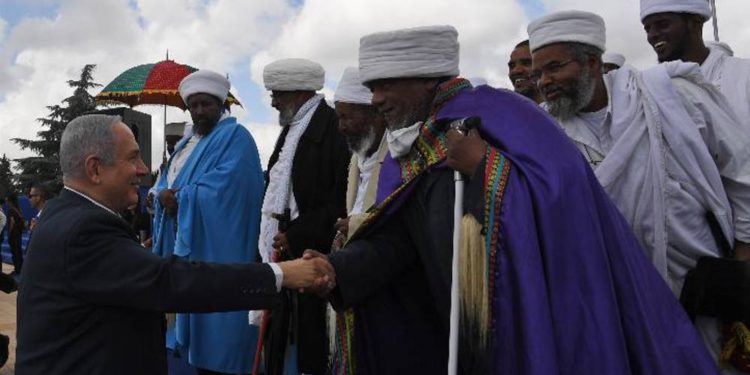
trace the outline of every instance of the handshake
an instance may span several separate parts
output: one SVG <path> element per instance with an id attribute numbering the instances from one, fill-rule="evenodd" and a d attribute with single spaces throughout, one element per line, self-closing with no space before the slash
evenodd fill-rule
<path id="1" fill-rule="evenodd" d="M 277 263 L 283 273 L 283 279 L 282 286 L 286 288 L 297 289 L 301 292 L 312 293 L 322 297 L 327 295 L 336 285 L 335 271 L 325 255 L 313 250 L 306 250 L 302 258 L 283 262 Z"/>

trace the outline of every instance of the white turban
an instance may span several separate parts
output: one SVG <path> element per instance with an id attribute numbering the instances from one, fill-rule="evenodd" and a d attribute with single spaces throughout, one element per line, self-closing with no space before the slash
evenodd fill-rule
<path id="1" fill-rule="evenodd" d="M 226 100 L 230 88 L 230 84 L 227 78 L 218 73 L 206 69 L 196 71 L 183 78 L 178 89 L 183 101 L 187 104 L 188 98 L 194 94 L 199 93 L 209 94 L 219 99 L 222 103 Z"/>
<path id="2" fill-rule="evenodd" d="M 323 68 L 320 64 L 306 59 L 294 58 L 289 58 L 275 61 L 265 66 L 263 73 L 264 84 L 266 89 L 272 91 L 316 91 L 322 89 L 324 85 L 325 72 Z"/>
<path id="3" fill-rule="evenodd" d="M 603 63 L 608 63 L 616 65 L 621 68 L 624 64 L 626 59 L 625 58 L 622 54 L 612 52 L 608 52 L 603 54 L 602 59 Z"/>
<path id="4" fill-rule="evenodd" d="M 604 51 L 606 43 L 606 32 L 604 20 L 599 16 L 593 13 L 581 11 L 571 10 L 557 12 L 538 18 L 530 23 L 527 28 L 529 38 L 530 50 L 533 52 L 540 48 L 551 44 L 563 42 L 575 42 L 590 45 Z"/>
<path id="5" fill-rule="evenodd" d="M 170 123 L 166 124 L 165 129 L 165 135 L 179 136 L 183 136 L 185 128 L 185 122 L 173 122 L 175 123 Z"/>
<path id="6" fill-rule="evenodd" d="M 711 10 L 708 0 L 641 0 L 640 5 L 640 17 L 642 22 L 648 16 L 659 13 L 688 13 L 702 16 L 706 20 L 711 17 Z"/>
<path id="7" fill-rule="evenodd" d="M 371 105 L 372 95 L 371 91 L 363 85 L 359 75 L 358 69 L 354 67 L 349 67 L 345 69 L 336 89 L 334 96 L 334 102 L 338 102 Z"/>
<path id="8" fill-rule="evenodd" d="M 445 25 L 421 27 L 376 33 L 364 36 L 360 39 L 359 58 L 359 67 L 360 77 L 364 83 L 374 80 L 390 78 L 425 77 L 456 77 L 459 73 L 459 52 L 458 33 L 454 27 Z"/>

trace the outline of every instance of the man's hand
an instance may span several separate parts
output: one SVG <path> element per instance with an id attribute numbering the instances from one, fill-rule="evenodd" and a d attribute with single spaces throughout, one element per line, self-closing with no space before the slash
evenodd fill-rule
<path id="1" fill-rule="evenodd" d="M 345 237 L 348 236 L 349 218 L 350 217 L 345 217 L 347 218 L 340 218 L 336 221 L 334 225 L 334 229 L 336 229 L 336 231 L 341 232 Z"/>
<path id="2" fill-rule="evenodd" d="M 466 137 L 454 129 L 450 129 L 446 134 L 447 138 L 447 162 L 448 166 L 455 170 L 460 172 L 465 175 L 472 176 L 484 157 L 486 150 L 486 144 L 482 139 L 476 129 L 470 129 Z"/>
<path id="3" fill-rule="evenodd" d="M 748 243 L 742 242 L 735 239 L 734 251 L 736 259 L 744 261 L 750 261 L 750 244 Z"/>
<path id="4" fill-rule="evenodd" d="M 281 285 L 287 288 L 313 291 L 329 291 L 335 287 L 335 273 L 333 268 L 325 256 L 305 259 L 303 258 L 277 263 L 282 270 L 284 277 Z"/>
<path id="5" fill-rule="evenodd" d="M 153 208 L 153 202 L 154 196 L 153 192 L 149 192 L 147 195 L 146 200 L 146 207 L 151 208 Z"/>
<path id="6" fill-rule="evenodd" d="M 334 289 L 336 285 L 335 280 L 335 272 L 326 255 L 319 252 L 311 249 L 305 250 L 301 259 L 307 261 L 323 261 L 327 264 L 334 276 L 333 282 L 323 283 L 319 283 L 315 285 L 300 290 L 300 292 L 305 292 L 309 293 L 314 294 L 320 297 L 324 297 L 330 293 L 330 291 Z"/>
<path id="7" fill-rule="evenodd" d="M 339 250 L 343 247 L 348 237 L 349 217 L 345 217 L 347 218 L 342 218 L 338 219 L 334 225 L 334 229 L 336 229 L 336 233 L 334 239 L 332 248 Z"/>
<path id="8" fill-rule="evenodd" d="M 159 199 L 160 203 L 164 208 L 166 213 L 171 216 L 176 216 L 178 207 L 175 192 L 176 194 L 176 190 L 170 189 L 164 189 L 159 194 Z"/>
<path id="9" fill-rule="evenodd" d="M 284 255 L 289 255 L 290 247 L 286 234 L 283 232 L 278 232 L 273 238 L 272 246 L 279 256 L 279 259 L 283 259 Z"/>

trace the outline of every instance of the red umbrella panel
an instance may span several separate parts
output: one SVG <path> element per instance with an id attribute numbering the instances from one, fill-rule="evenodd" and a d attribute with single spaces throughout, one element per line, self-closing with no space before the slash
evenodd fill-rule
<path id="1" fill-rule="evenodd" d="M 144 104 L 167 105 L 187 109 L 179 93 L 178 87 L 183 78 L 197 69 L 188 65 L 179 64 L 171 60 L 165 60 L 157 63 L 140 65 L 129 69 L 119 75 L 102 90 L 95 98 L 98 102 L 109 102 L 114 101 L 124 103 L 131 107 Z M 229 92 L 225 105 L 237 104 L 241 106 L 240 102 Z"/>

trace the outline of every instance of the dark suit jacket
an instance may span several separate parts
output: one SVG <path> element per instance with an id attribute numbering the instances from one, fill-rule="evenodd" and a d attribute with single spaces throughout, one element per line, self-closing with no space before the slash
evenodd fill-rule
<path id="1" fill-rule="evenodd" d="M 267 264 L 223 265 L 183 261 L 176 258 L 161 258 L 140 246 L 127 222 L 73 192 L 64 189 L 59 198 L 49 201 L 31 242 L 17 301 L 18 315 L 16 374 L 166 374 L 165 337 L 165 322 L 163 312 L 202 312 L 259 309 L 274 306 L 279 300 L 273 272 Z"/>
<path id="2" fill-rule="evenodd" d="M 293 258 L 301 257 L 305 249 L 316 249 L 325 253 L 330 251 L 335 231 L 333 226 L 337 218 L 346 216 L 345 197 L 350 153 L 342 136 L 337 129 L 338 120 L 335 112 L 323 99 L 311 118 L 309 125 L 299 140 L 293 161 L 292 174 L 293 193 L 299 210 L 299 216 L 291 222 L 286 234 L 291 248 L 290 251 Z M 325 316 L 326 302 L 315 296 L 300 294 L 296 296 L 298 309 L 293 321 L 297 327 L 296 334 L 298 341 L 298 369 L 304 373 L 323 374 L 327 367 L 328 349 Z M 276 162 L 288 130 L 284 129 L 269 161 L 269 171 Z M 287 332 L 287 327 L 277 319 L 272 318 L 270 333 Z M 279 317 L 278 311 L 273 313 Z"/>

